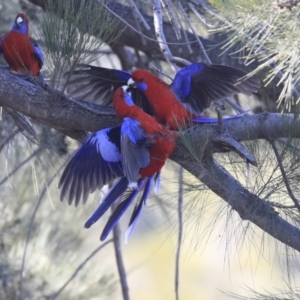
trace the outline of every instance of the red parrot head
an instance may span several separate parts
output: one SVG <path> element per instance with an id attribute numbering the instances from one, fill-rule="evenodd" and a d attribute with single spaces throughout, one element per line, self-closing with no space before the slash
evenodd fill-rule
<path id="1" fill-rule="evenodd" d="M 27 34 L 28 32 L 29 24 L 29 20 L 27 16 L 23 13 L 19 13 L 16 17 L 15 20 L 12 30 L 15 31 L 17 31 L 23 34 Z"/>
<path id="2" fill-rule="evenodd" d="M 139 90 L 143 92 L 147 90 L 148 88 L 149 83 L 153 82 L 153 79 L 158 79 L 152 73 L 146 70 L 136 70 L 131 74 L 131 78 L 129 79 L 127 84 L 131 87 L 135 87 L 139 89 Z"/>

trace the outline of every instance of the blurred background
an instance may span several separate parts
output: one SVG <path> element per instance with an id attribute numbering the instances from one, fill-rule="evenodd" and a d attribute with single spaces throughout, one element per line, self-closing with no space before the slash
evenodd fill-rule
<path id="1" fill-rule="evenodd" d="M 1 115 L 0 150 L 0 213 L 0 299 L 122 299 L 112 242 L 101 248 L 99 237 L 109 213 L 88 230 L 83 228 L 84 223 L 95 208 L 105 191 L 99 191 L 89 197 L 87 204 L 75 208 L 59 200 L 58 182 L 61 171 L 60 167 L 78 147 L 78 143 L 43 125 L 34 122 L 42 141 L 39 145 L 31 142 L 17 130 L 9 115 L 2 111 Z M 184 171 L 183 240 L 180 261 L 180 299 L 197 300 L 229 299 L 234 294 L 244 295 L 246 299 L 250 299 L 251 291 L 274 293 L 290 290 L 299 280 L 299 256 L 293 251 L 275 241 L 253 225 L 241 220 L 222 200 L 209 191 L 188 173 Z M 158 300 L 175 299 L 174 287 L 175 259 L 178 236 L 177 202 L 178 196 L 178 166 L 169 160 L 163 171 L 160 192 L 150 198 L 139 223 L 128 244 L 122 244 L 124 262 L 127 273 L 131 299 L 146 300 L 154 299 Z M 32 36 L 37 39 L 42 48 L 44 44 L 39 33 L 39 23 L 44 14 L 40 8 L 24 0 L 0 0 L 0 37 L 10 30 L 17 14 L 23 11 L 29 16 Z M 265 150 L 260 155 L 260 163 L 269 166 L 266 171 L 250 169 L 250 182 L 246 180 L 246 168 L 237 157 L 232 154 L 219 157 L 228 170 L 253 191 L 272 174 L 276 174 L 273 155 L 267 146 L 261 145 Z M 111 53 L 108 47 L 104 46 L 102 55 L 95 63 L 102 66 L 121 68 L 120 63 Z M 126 215 L 120 222 L 123 237 L 130 217 Z M 51 75 L 51 67 L 46 64 L 44 74 Z M 232 160 L 239 161 L 240 167 L 232 166 Z M 254 154 L 259 149 L 252 145 Z M 281 181 L 278 173 L 274 180 Z M 253 108 L 258 102 L 253 98 Z M 5 61 L 0 57 L 2 66 Z"/>

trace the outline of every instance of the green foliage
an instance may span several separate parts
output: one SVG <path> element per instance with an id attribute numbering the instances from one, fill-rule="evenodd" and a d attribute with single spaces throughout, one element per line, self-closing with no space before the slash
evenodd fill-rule
<path id="1" fill-rule="evenodd" d="M 56 87 L 59 85 L 62 75 L 67 71 L 72 70 L 75 64 L 88 63 L 94 60 L 99 54 L 99 50 L 106 43 L 113 43 L 121 33 L 116 31 L 117 23 L 110 16 L 108 12 L 105 8 L 102 2 L 69 0 L 63 1 L 57 1 L 53 0 L 48 2 L 46 11 L 41 22 L 41 37 L 45 43 L 46 61 L 52 73 L 52 85 Z"/>
<path id="2" fill-rule="evenodd" d="M 299 41 L 300 9 L 298 5 L 290 9 L 280 9 L 274 0 L 262 1 L 231 0 L 227 1 L 215 0 L 211 2 L 221 16 L 222 22 L 216 30 L 224 30 L 228 32 L 230 37 L 223 49 L 235 49 L 235 53 L 245 58 L 248 64 L 257 59 L 259 65 L 254 72 L 248 75 L 252 75 L 264 69 L 270 70 L 265 77 L 263 83 L 266 87 L 271 84 L 281 87 L 281 91 L 279 96 L 276 100 L 278 108 L 289 111 L 295 110 L 295 106 L 298 106 L 300 99 L 300 94 L 297 90 L 300 78 L 299 61 L 300 57 L 299 53 L 300 39 Z"/>

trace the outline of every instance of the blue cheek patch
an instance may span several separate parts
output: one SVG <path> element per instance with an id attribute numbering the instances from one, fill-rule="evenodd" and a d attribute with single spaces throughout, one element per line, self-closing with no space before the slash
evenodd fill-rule
<path id="1" fill-rule="evenodd" d="M 135 105 L 132 99 L 130 94 L 126 93 L 125 94 L 125 103 L 129 106 L 134 106 Z"/>
<path id="2" fill-rule="evenodd" d="M 137 84 L 136 82 L 136 86 L 139 90 L 143 92 L 147 90 L 147 84 L 142 82 L 138 82 Z"/>
<path id="3" fill-rule="evenodd" d="M 27 30 L 28 32 L 27 25 L 23 22 L 20 27 L 19 29 L 15 24 L 14 24 L 12 28 L 12 31 L 20 32 L 22 34 L 26 34 Z"/>

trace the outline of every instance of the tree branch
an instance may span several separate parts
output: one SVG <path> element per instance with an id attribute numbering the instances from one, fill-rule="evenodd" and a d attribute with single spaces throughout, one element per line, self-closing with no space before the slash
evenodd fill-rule
<path id="1" fill-rule="evenodd" d="M 267 113 L 251 116 L 247 115 L 237 119 L 224 121 L 221 131 L 217 124 L 207 124 L 199 125 L 189 128 L 182 132 L 183 138 L 177 142 L 177 147 L 170 158 L 181 165 L 195 176 L 230 205 L 237 211 L 242 219 L 251 221 L 270 235 L 295 249 L 300 251 L 300 231 L 276 214 L 269 204 L 247 190 L 227 172 L 213 160 L 211 155 L 216 152 L 223 152 L 227 151 L 219 143 L 229 138 L 238 141 L 262 139 L 272 140 L 283 137 L 300 138 L 300 120 L 295 119 L 293 115 L 286 115 Z M 0 70 L 0 105 L 6 106 L 46 124 L 52 127 L 67 130 L 95 131 L 110 126 L 117 125 L 118 121 L 112 109 L 86 103 L 80 105 L 55 91 L 46 91 L 39 87 L 27 82 L 5 70 Z M 187 143 L 183 143 L 184 138 L 190 140 L 193 148 L 199 150 L 194 156 L 187 148 Z M 201 160 L 199 159 L 200 149 L 204 149 Z"/>

